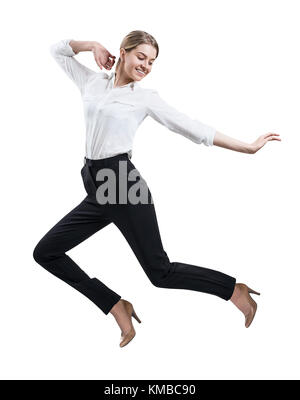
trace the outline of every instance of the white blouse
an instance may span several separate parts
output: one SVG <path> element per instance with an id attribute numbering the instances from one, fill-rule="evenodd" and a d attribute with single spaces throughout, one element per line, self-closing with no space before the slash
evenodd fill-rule
<path id="1" fill-rule="evenodd" d="M 175 109 L 164 101 L 156 90 L 140 87 L 138 80 L 114 89 L 115 72 L 113 70 L 110 75 L 105 72 L 96 72 L 78 62 L 69 43 L 72 39 L 64 39 L 50 46 L 50 52 L 56 61 L 77 86 L 82 96 L 86 129 L 86 157 L 92 159 L 101 159 L 127 152 L 132 157 L 133 140 L 138 127 L 148 115 L 172 131 L 182 135 L 198 144 L 203 143 L 207 146 L 212 146 L 216 129 L 191 118 Z"/>

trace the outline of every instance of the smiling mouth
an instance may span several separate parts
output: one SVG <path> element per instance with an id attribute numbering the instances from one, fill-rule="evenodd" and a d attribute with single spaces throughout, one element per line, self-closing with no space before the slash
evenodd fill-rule
<path id="1" fill-rule="evenodd" d="M 136 69 L 137 73 L 141 76 L 145 76 L 145 73 L 141 72 L 140 70 Z"/>

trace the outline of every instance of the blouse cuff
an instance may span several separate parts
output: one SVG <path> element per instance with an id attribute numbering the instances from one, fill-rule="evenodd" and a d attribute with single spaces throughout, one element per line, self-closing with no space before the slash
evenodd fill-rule
<path id="1" fill-rule="evenodd" d="M 60 50 L 61 54 L 62 54 L 66 56 L 70 56 L 71 57 L 76 55 L 69 43 L 70 43 L 71 40 L 74 40 L 72 39 L 64 39 L 60 42 L 62 43 L 61 52 Z"/>
<path id="2" fill-rule="evenodd" d="M 212 146 L 214 145 L 213 143 L 215 135 L 217 131 L 215 128 L 211 128 L 211 131 L 209 135 L 208 142 L 208 146 Z"/>

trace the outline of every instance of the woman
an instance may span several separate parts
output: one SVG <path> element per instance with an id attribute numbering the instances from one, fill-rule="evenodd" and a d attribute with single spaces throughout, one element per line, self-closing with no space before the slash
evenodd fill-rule
<path id="1" fill-rule="evenodd" d="M 76 85 L 80 91 L 83 101 L 86 126 L 86 155 L 81 173 L 87 197 L 47 232 L 34 249 L 33 256 L 37 263 L 91 299 L 105 314 L 112 313 L 121 330 L 120 347 L 123 347 L 133 339 L 135 332 L 132 322 L 132 316 L 141 323 L 131 304 L 96 278 L 91 278 L 65 253 L 112 222 L 116 225 L 128 242 L 149 279 L 156 287 L 167 288 L 188 289 L 215 295 L 227 301 L 230 300 L 245 315 L 245 326 L 249 327 L 256 313 L 257 305 L 249 293 L 259 294 L 241 283 L 236 283 L 236 279 L 223 273 L 198 266 L 170 261 L 163 247 L 157 222 L 152 196 L 147 184 L 131 161 L 133 138 L 138 127 L 148 115 L 171 130 L 182 135 L 198 144 L 213 145 L 253 155 L 270 140 L 280 140 L 277 134 L 269 133 L 261 136 L 250 145 L 224 135 L 212 128 L 179 112 L 164 101 L 155 90 L 141 88 L 138 83 L 150 73 L 160 49 L 154 37 L 143 31 L 132 31 L 123 40 L 120 47 L 120 55 L 114 72 L 109 75 L 105 72 L 96 72 L 79 63 L 74 57 L 81 51 L 92 51 L 97 65 L 111 71 L 116 59 L 101 43 L 88 41 L 62 40 L 51 46 L 51 54 L 60 66 Z"/>

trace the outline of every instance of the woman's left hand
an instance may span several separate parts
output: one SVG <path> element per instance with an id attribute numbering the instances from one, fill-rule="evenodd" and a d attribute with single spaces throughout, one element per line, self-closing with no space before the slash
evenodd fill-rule
<path id="1" fill-rule="evenodd" d="M 281 141 L 281 138 L 277 137 L 280 135 L 278 134 L 269 132 L 269 133 L 262 135 L 255 141 L 251 144 L 251 153 L 253 154 L 255 153 L 265 145 L 268 141 L 273 140 L 277 140 Z"/>

